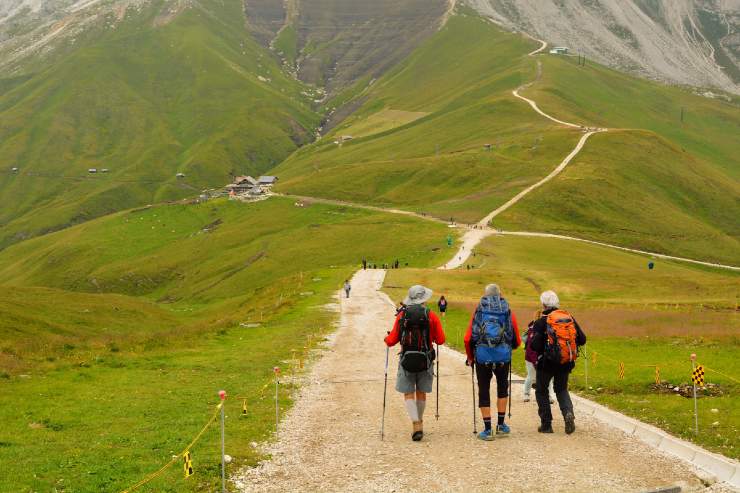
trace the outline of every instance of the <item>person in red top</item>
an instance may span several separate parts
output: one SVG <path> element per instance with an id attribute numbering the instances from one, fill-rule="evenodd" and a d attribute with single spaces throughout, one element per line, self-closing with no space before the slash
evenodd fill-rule
<path id="1" fill-rule="evenodd" d="M 397 314 L 393 328 L 384 340 L 387 346 L 392 347 L 400 342 L 402 350 L 398 368 L 395 389 L 403 394 L 406 410 L 413 423 L 412 439 L 417 442 L 423 438 L 423 418 L 426 402 L 426 394 L 432 392 L 433 382 L 433 362 L 434 357 L 433 344 L 444 345 L 445 337 L 441 322 L 437 315 L 426 307 L 426 303 L 432 296 L 432 290 L 420 285 L 410 287 L 407 298 L 403 301 L 404 307 Z"/>
<path id="2" fill-rule="evenodd" d="M 491 410 L 490 387 L 491 380 L 495 375 L 497 386 L 497 406 L 498 418 L 495 434 L 504 436 L 510 434 L 510 428 L 505 423 L 505 412 L 509 396 L 508 379 L 511 362 L 511 351 L 521 345 L 521 339 L 516 318 L 505 299 L 501 295 L 498 285 L 490 284 L 485 288 L 485 293 L 471 318 L 464 340 L 467 356 L 466 366 L 475 366 L 478 381 L 479 397 L 479 406 L 484 422 L 484 429 L 477 437 L 483 440 L 492 440 Z M 503 320 L 504 329 L 507 325 L 512 329 L 510 339 L 505 338 L 496 345 L 486 340 L 485 328 L 491 319 L 501 321 L 500 316 Z"/>

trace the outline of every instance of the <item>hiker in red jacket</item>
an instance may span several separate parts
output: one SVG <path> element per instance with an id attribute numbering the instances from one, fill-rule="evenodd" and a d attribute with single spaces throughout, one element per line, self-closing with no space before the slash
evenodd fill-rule
<path id="1" fill-rule="evenodd" d="M 479 396 L 479 406 L 484 422 L 484 430 L 477 435 L 479 439 L 489 441 L 494 438 L 491 421 L 491 412 L 490 385 L 492 378 L 496 376 L 497 390 L 497 424 L 494 435 L 507 436 L 510 432 L 510 428 L 505 422 L 505 414 L 509 393 L 508 378 L 510 370 L 512 351 L 522 344 L 516 319 L 507 302 L 501 295 L 498 285 L 491 284 L 486 287 L 485 292 L 471 319 L 464 339 L 467 356 L 466 364 L 470 366 L 475 365 L 478 382 Z"/>
<path id="2" fill-rule="evenodd" d="M 391 347 L 400 342 L 401 350 L 395 388 L 398 392 L 403 393 L 406 410 L 413 423 L 412 441 L 420 441 L 423 436 L 423 418 L 426 402 L 426 394 L 432 392 L 433 382 L 433 361 L 436 355 L 432 344 L 445 344 L 445 335 L 440 320 L 434 312 L 430 311 L 426 304 L 432 295 L 432 290 L 416 284 L 410 288 L 407 296 L 403 302 L 405 306 L 398 313 L 392 330 L 384 340 L 387 346 Z"/>

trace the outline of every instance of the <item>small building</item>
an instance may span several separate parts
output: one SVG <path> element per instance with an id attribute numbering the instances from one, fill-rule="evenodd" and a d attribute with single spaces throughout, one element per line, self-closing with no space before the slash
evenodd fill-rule
<path id="1" fill-rule="evenodd" d="M 353 136 L 351 135 L 343 135 L 340 137 L 340 141 L 342 142 L 349 141 L 353 140 Z"/>
<path id="2" fill-rule="evenodd" d="M 20 170 L 19 169 L 18 167 L 14 167 L 10 170 L 14 173 L 16 173 Z"/>
<path id="3" fill-rule="evenodd" d="M 177 178 L 184 178 L 185 176 L 185 174 L 180 172 L 179 171 L 176 175 Z"/>
<path id="4" fill-rule="evenodd" d="M 97 169 L 95 168 L 89 168 L 88 171 L 88 173 L 92 174 L 97 173 Z"/>
<path id="5" fill-rule="evenodd" d="M 278 177 L 274 176 L 260 176 L 258 180 L 258 185 L 261 187 L 271 187 L 277 183 L 278 179 Z"/>
<path id="6" fill-rule="evenodd" d="M 235 177 L 234 182 L 236 184 L 249 184 L 253 186 L 258 184 L 258 180 L 249 175 L 245 175 L 243 176 L 239 176 Z"/>
<path id="7" fill-rule="evenodd" d="M 225 188 L 229 193 L 240 194 L 247 193 L 252 188 L 258 185 L 258 180 L 257 180 L 250 176 L 236 176 L 233 183 L 227 185 Z"/>
<path id="8" fill-rule="evenodd" d="M 100 170 L 102 171 L 100 172 L 104 173 L 108 173 L 109 169 L 108 168 L 104 168 Z"/>
<path id="9" fill-rule="evenodd" d="M 566 47 L 553 47 L 549 52 L 550 54 L 563 55 L 567 55 L 568 53 L 568 48 Z"/>

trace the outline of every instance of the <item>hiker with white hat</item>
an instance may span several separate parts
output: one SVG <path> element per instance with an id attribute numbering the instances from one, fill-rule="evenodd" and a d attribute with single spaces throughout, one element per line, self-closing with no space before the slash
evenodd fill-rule
<path id="1" fill-rule="evenodd" d="M 409 288 L 407 297 L 403 301 L 405 307 L 397 315 L 393 328 L 384 340 L 387 346 L 391 347 L 400 342 L 401 350 L 395 389 L 403 394 L 406 410 L 413 424 L 412 440 L 419 441 L 423 438 L 423 418 L 426 402 L 426 394 L 432 392 L 433 384 L 433 361 L 436 355 L 432 344 L 444 344 L 445 337 L 440 318 L 426 306 L 426 302 L 432 297 L 433 291 L 419 284 Z"/>
<path id="2" fill-rule="evenodd" d="M 550 381 L 554 381 L 554 391 L 564 419 L 566 435 L 575 432 L 575 419 L 573 405 L 568 390 L 569 373 L 573 370 L 580 346 L 586 345 L 586 336 L 572 315 L 566 311 L 559 308 L 560 302 L 556 292 L 546 291 L 541 294 L 540 299 L 543 309 L 540 316 L 531 323 L 531 349 L 537 354 L 536 373 L 536 396 L 541 423 L 537 431 L 543 433 L 553 433 L 551 408 L 548 396 L 548 388 Z"/>

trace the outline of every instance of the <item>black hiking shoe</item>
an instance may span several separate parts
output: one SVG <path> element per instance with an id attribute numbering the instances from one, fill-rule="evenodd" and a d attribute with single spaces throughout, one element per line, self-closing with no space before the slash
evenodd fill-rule
<path id="1" fill-rule="evenodd" d="M 564 418 L 565 424 L 565 433 L 568 434 L 572 434 L 575 430 L 576 429 L 575 424 L 575 417 L 573 413 L 569 411 L 565 414 Z"/>
<path id="2" fill-rule="evenodd" d="M 418 422 L 413 422 L 413 427 L 412 440 L 415 441 L 420 441 L 423 437 L 423 421 L 416 421 Z"/>
<path id="3" fill-rule="evenodd" d="M 538 432 L 543 433 L 550 433 L 550 434 L 554 433 L 551 423 L 546 423 L 548 424 L 542 423 L 538 428 Z"/>

